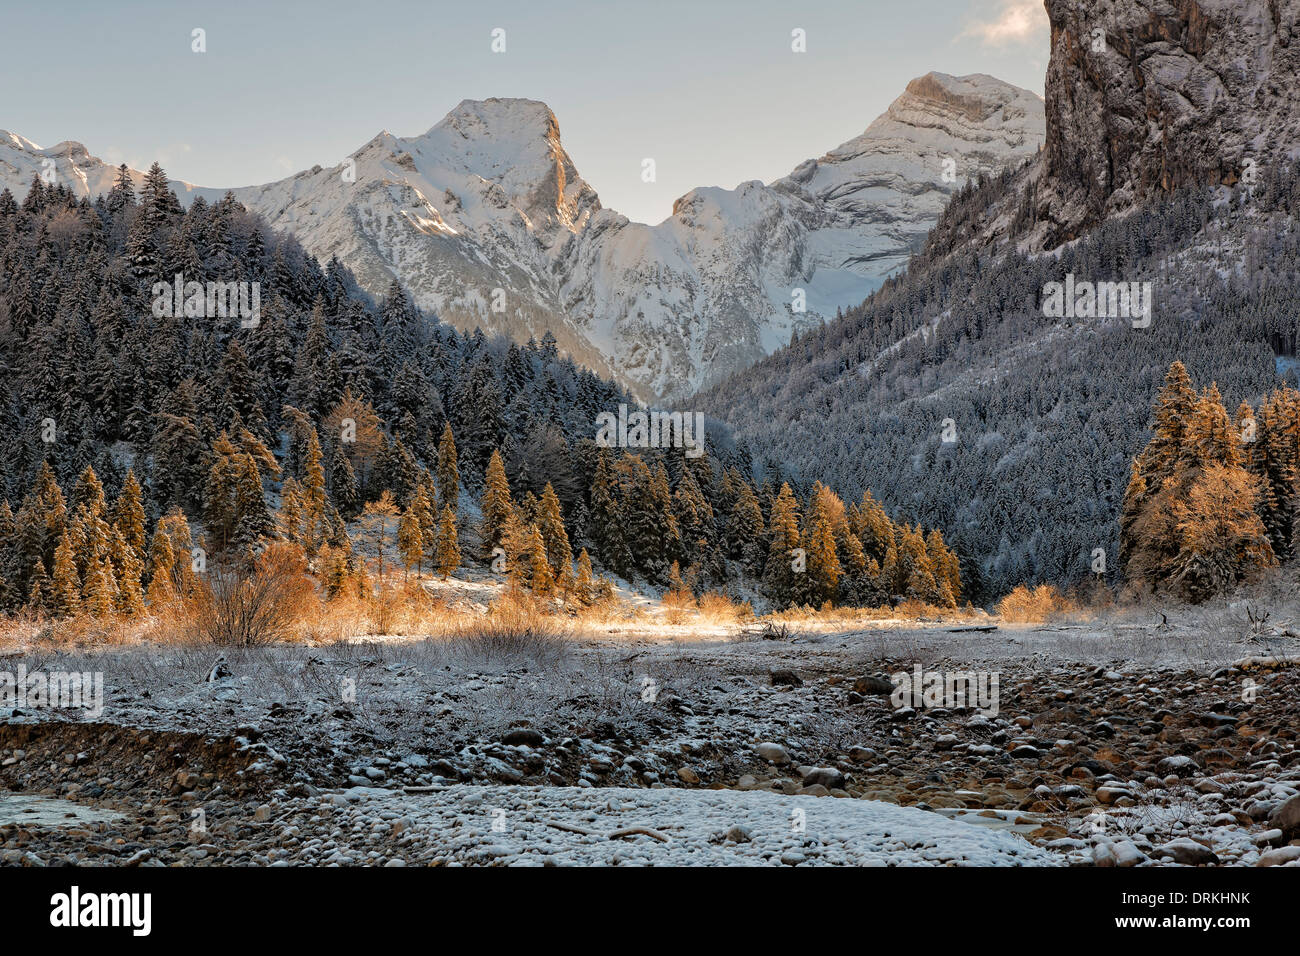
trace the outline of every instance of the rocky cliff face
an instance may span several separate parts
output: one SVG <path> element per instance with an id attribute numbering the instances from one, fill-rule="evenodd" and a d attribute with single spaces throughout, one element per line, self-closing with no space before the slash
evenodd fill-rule
<path id="1" fill-rule="evenodd" d="M 1258 175 L 1281 156 L 1294 156 L 1300 144 L 1300 40 L 1294 36 L 1300 16 L 1300 0 L 1046 0 L 1051 26 L 1051 59 L 1045 83 L 1047 134 L 1038 199 L 1039 228 L 1033 245 L 1051 247 L 1078 235 L 1082 230 L 1154 194 L 1192 183 L 1234 183 L 1244 176 Z"/>

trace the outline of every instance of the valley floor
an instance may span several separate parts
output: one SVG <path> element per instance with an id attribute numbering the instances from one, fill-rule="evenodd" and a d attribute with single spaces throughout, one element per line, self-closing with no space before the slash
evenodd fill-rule
<path id="1" fill-rule="evenodd" d="M 972 621 L 789 622 L 789 632 L 739 625 L 702 635 L 686 627 L 513 639 L 395 638 L 237 650 L 158 645 L 75 650 L 16 648 L 0 658 L 0 670 L 103 672 L 104 712 L 96 717 L 24 707 L 0 712 L 0 861 L 10 865 L 103 864 L 399 865 L 458 864 L 1300 865 L 1300 640 L 1287 628 L 1255 628 L 1234 608 L 1185 615 L 1135 614 L 1092 623 L 971 630 Z M 896 706 L 880 679 L 920 666 L 926 672 L 983 674 L 997 679 L 996 707 Z"/>

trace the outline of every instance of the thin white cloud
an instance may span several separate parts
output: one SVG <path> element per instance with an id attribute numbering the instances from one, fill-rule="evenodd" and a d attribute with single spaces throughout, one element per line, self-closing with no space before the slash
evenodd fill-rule
<path id="1" fill-rule="evenodd" d="M 100 158 L 109 164 L 115 166 L 124 163 L 133 170 L 147 170 L 156 160 L 170 175 L 172 166 L 182 161 L 192 150 L 191 144 L 180 142 L 173 142 L 154 147 L 146 154 L 135 152 L 128 154 L 118 146 L 110 146 L 100 154 Z"/>
<path id="2" fill-rule="evenodd" d="M 1043 0 L 998 0 L 995 9 L 988 3 L 981 4 L 988 11 L 968 26 L 961 36 L 978 38 L 986 44 L 994 46 L 1005 46 L 1036 41 L 1050 27 Z"/>
<path id="3" fill-rule="evenodd" d="M 189 143 L 173 143 L 164 145 L 158 152 L 157 161 L 165 167 L 179 161 L 193 150 Z"/>

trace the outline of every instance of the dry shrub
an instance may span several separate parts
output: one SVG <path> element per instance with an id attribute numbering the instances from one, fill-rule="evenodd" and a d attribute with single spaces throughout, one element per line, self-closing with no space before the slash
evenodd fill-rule
<path id="1" fill-rule="evenodd" d="M 369 634 L 371 622 L 368 598 L 348 590 L 324 602 L 317 602 L 315 607 L 310 609 L 301 622 L 302 635 L 305 640 L 327 643 L 348 640 Z"/>
<path id="2" fill-rule="evenodd" d="M 376 587 L 370 590 L 366 597 L 366 604 L 370 626 L 369 633 L 380 635 L 392 634 L 397 632 L 396 626 L 400 617 L 404 616 L 408 600 L 408 596 L 402 587 L 392 585 L 381 577 Z"/>
<path id="3" fill-rule="evenodd" d="M 335 642 L 376 635 L 415 636 L 446 636 L 464 628 L 465 624 L 476 617 L 472 612 L 452 610 L 443 598 L 431 594 L 415 576 L 405 580 L 385 578 L 384 583 L 368 577 L 361 588 L 349 588 L 308 611 L 302 623 L 303 636 L 307 639 L 324 642 Z"/>
<path id="4" fill-rule="evenodd" d="M 1113 611 L 1116 607 L 1115 594 L 1100 578 L 1094 578 L 1071 589 L 1068 595 L 1068 602 L 1073 605 L 1071 618 L 1090 619 L 1099 614 Z"/>
<path id="5" fill-rule="evenodd" d="M 1043 584 L 1031 589 L 1023 584 L 1019 584 L 996 605 L 996 614 L 1008 623 L 1043 623 L 1059 616 L 1077 611 L 1077 606 L 1063 595 L 1053 585 Z"/>
<path id="6" fill-rule="evenodd" d="M 768 619 L 763 622 L 759 635 L 764 640 L 789 640 L 796 635 L 786 622 Z"/>
<path id="7" fill-rule="evenodd" d="M 900 618 L 909 619 L 920 619 L 938 616 L 938 609 L 918 599 L 909 597 L 901 601 L 894 609 L 894 615 Z"/>
<path id="8" fill-rule="evenodd" d="M 615 595 L 611 594 L 577 610 L 576 619 L 580 624 L 595 625 L 616 623 L 623 624 L 649 620 L 649 616 L 644 609 L 622 602 Z"/>
<path id="9" fill-rule="evenodd" d="M 272 542 L 254 561 L 251 569 L 235 564 L 222 565 L 210 569 L 205 578 L 183 604 L 182 633 L 191 640 L 213 644 L 246 647 L 293 639 L 298 633 L 298 625 L 317 601 L 312 580 L 308 575 L 306 562 L 300 548 L 286 542 Z"/>
<path id="10" fill-rule="evenodd" d="M 885 618 L 898 616 L 894 608 L 867 608 L 847 605 L 817 608 L 804 604 L 770 612 L 765 617 L 777 621 L 819 623 L 841 623 Z"/>
<path id="11" fill-rule="evenodd" d="M 873 608 L 844 605 L 824 610 L 818 610 L 806 605 L 801 605 L 767 613 L 764 617 L 775 621 L 821 623 L 850 623 L 882 620 L 899 616 L 899 611 L 888 606 Z"/>
<path id="12" fill-rule="evenodd" d="M 694 596 L 689 590 L 681 589 L 674 589 L 666 592 L 662 599 L 662 605 L 666 622 L 675 626 L 685 622 L 689 613 L 695 609 L 696 603 Z"/>
<path id="13" fill-rule="evenodd" d="M 520 588 L 512 587 L 492 604 L 487 614 L 467 620 L 460 629 L 446 638 L 458 649 L 473 659 L 509 663 L 523 661 L 552 666 L 564 658 L 568 651 L 567 639 L 571 636 L 570 625 L 553 614 L 550 602 Z"/>
<path id="14" fill-rule="evenodd" d="M 703 594 L 698 601 L 700 616 L 705 620 L 716 623 L 733 624 L 753 619 L 753 610 L 749 603 L 737 603 L 725 595 L 711 591 Z"/>
<path id="15" fill-rule="evenodd" d="M 13 617 L 0 618 L 0 649 L 74 645 L 85 646 L 126 645 L 158 637 L 162 623 L 157 616 L 148 614 L 126 617 L 117 615 L 101 618 L 85 614 L 64 618 L 55 618 L 43 612 L 34 612 L 25 609 Z"/>
<path id="16" fill-rule="evenodd" d="M 806 621 L 817 614 L 809 605 L 801 605 L 788 607 L 768 613 L 765 617 L 778 621 Z"/>

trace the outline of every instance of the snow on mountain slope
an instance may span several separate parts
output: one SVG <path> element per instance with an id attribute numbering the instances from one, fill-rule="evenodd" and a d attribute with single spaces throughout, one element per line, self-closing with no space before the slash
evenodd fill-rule
<path id="1" fill-rule="evenodd" d="M 959 78 L 933 73 L 918 79 L 863 134 L 773 183 L 695 189 L 676 201 L 672 216 L 655 226 L 632 222 L 602 205 L 564 150 L 555 116 L 544 103 L 522 99 L 465 100 L 425 135 L 402 139 L 383 131 L 340 165 L 310 169 L 278 182 L 233 190 L 236 197 L 323 259 L 335 254 L 353 270 L 363 287 L 381 295 L 395 275 L 423 308 L 462 328 L 482 327 L 523 339 L 552 329 L 562 349 L 599 371 L 613 374 L 646 400 L 679 398 L 745 367 L 844 308 L 858 303 L 899 266 L 932 225 L 948 194 L 967 178 L 1035 154 L 1044 137 L 1043 102 L 1031 93 L 982 75 Z M 109 189 L 116 173 L 73 142 L 45 151 L 13 134 L 0 134 L 0 181 L 20 196 L 52 157 L 58 178 L 81 194 L 96 195 Z M 226 191 L 174 183 L 179 196 L 218 198 Z M 801 293 L 807 310 L 794 307 Z"/>
<path id="2" fill-rule="evenodd" d="M 91 155 L 81 143 L 66 141 L 49 148 L 43 148 L 17 134 L 0 129 L 0 187 L 8 187 L 20 201 L 24 197 L 34 176 L 38 176 L 67 185 L 79 196 L 94 197 L 111 190 L 119 170 Z M 137 186 L 143 181 L 143 172 L 131 171 Z M 187 184 L 173 183 L 182 196 Z"/>
<path id="3" fill-rule="evenodd" d="M 828 250 L 878 276 L 900 267 L 930 229 L 954 188 L 966 179 L 1003 168 L 1035 153 L 1046 137 L 1046 122 L 1040 97 L 981 73 L 959 78 L 933 73 L 910 81 L 905 92 L 862 134 L 819 159 L 805 162 L 775 186 L 801 190 L 820 203 L 829 221 L 821 231 L 831 242 L 823 243 Z M 945 162 L 951 159 L 949 180 L 944 182 Z"/>

